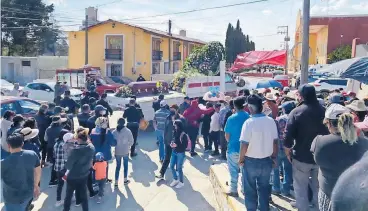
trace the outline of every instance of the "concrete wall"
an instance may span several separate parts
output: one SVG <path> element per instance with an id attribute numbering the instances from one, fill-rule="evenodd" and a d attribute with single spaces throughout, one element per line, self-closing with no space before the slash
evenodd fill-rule
<path id="1" fill-rule="evenodd" d="M 25 85 L 25 84 L 33 81 L 33 80 L 37 79 L 38 76 L 37 57 L 14 57 L 2 56 L 1 59 L 1 78 L 13 83 L 17 82 L 21 85 Z"/>
<path id="2" fill-rule="evenodd" d="M 68 57 L 66 56 L 39 56 L 38 59 L 38 63 L 39 73 L 38 78 L 41 79 L 45 79 L 52 78 L 54 77 L 56 73 L 55 74 L 56 69 L 64 69 L 68 67 Z"/>

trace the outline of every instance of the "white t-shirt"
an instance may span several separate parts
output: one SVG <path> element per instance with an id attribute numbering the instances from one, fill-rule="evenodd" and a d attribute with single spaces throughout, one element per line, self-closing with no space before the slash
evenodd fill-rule
<path id="1" fill-rule="evenodd" d="M 215 132 L 220 131 L 220 125 L 219 114 L 220 113 L 216 112 L 211 116 L 210 128 L 210 132 L 213 132 L 211 131 Z"/>
<path id="2" fill-rule="evenodd" d="M 271 118 L 263 115 L 257 115 L 253 116 L 244 122 L 241 133 L 240 141 L 244 143 L 244 142 L 248 144 L 248 147 L 246 155 L 247 157 L 256 158 L 263 158 L 270 157 L 273 152 L 273 145 L 274 139 L 278 139 L 278 134 L 277 127 L 275 121 Z"/>

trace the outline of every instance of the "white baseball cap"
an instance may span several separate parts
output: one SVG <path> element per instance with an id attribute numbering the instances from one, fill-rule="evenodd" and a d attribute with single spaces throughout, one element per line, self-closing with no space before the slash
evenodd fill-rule
<path id="1" fill-rule="evenodd" d="M 332 104 L 327 108 L 327 109 L 325 113 L 325 118 L 334 120 L 338 119 L 339 116 L 344 113 L 349 113 L 349 109 L 339 104 L 334 104 L 336 103 Z"/>
<path id="2" fill-rule="evenodd" d="M 163 107 L 167 106 L 167 102 L 164 100 L 163 99 L 160 103 L 160 107 Z"/>
<path id="3" fill-rule="evenodd" d="M 64 142 L 67 142 L 73 139 L 74 139 L 74 134 L 72 133 L 66 133 L 63 137 Z"/>

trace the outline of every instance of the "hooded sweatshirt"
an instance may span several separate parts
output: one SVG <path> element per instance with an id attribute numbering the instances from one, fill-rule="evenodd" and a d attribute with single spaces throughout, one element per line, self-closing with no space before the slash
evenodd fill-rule
<path id="1" fill-rule="evenodd" d="M 131 146 L 133 145 L 134 141 L 132 133 L 126 126 L 119 131 L 116 128 L 112 133 L 116 141 L 115 151 L 115 155 L 118 156 L 126 156 L 129 154 Z"/>
<path id="2" fill-rule="evenodd" d="M 3 150 L 8 151 L 9 151 L 7 141 L 7 135 L 8 131 L 10 128 L 12 124 L 12 121 L 7 120 L 5 119 L 1 119 L 1 146 Z"/>
<path id="3" fill-rule="evenodd" d="M 183 113 L 183 115 L 187 120 L 188 124 L 194 127 L 199 128 L 199 122 L 198 122 L 200 119 L 202 114 L 204 115 L 209 114 L 214 111 L 214 108 L 210 108 L 203 110 L 201 110 L 198 106 L 198 101 L 194 100 L 191 103 L 190 107 Z"/>
<path id="4" fill-rule="evenodd" d="M 311 145 L 314 139 L 318 135 L 328 135 L 328 130 L 323 123 L 325 112 L 325 108 L 321 106 L 317 99 L 316 94 L 314 87 L 308 84 L 306 84 L 299 87 L 299 92 L 303 98 L 303 102 L 299 104 L 299 106 L 290 112 L 288 119 L 285 132 L 285 137 L 284 146 L 288 148 L 293 148 L 292 157 L 300 162 L 311 164 L 315 164 L 314 160 L 313 155 L 310 151 Z M 293 144 L 295 139 L 295 145 Z"/>

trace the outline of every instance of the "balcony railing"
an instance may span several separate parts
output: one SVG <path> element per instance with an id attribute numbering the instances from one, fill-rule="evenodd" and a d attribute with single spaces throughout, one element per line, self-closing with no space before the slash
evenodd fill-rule
<path id="1" fill-rule="evenodd" d="M 181 60 L 181 52 L 173 52 L 173 60 L 176 61 Z"/>
<path id="2" fill-rule="evenodd" d="M 122 53 L 122 49 L 105 49 L 105 60 L 122 60 L 123 56 Z"/>
<path id="3" fill-rule="evenodd" d="M 152 53 L 152 60 L 157 61 L 158 60 L 162 60 L 163 54 L 163 52 L 161 51 L 153 50 Z"/>

